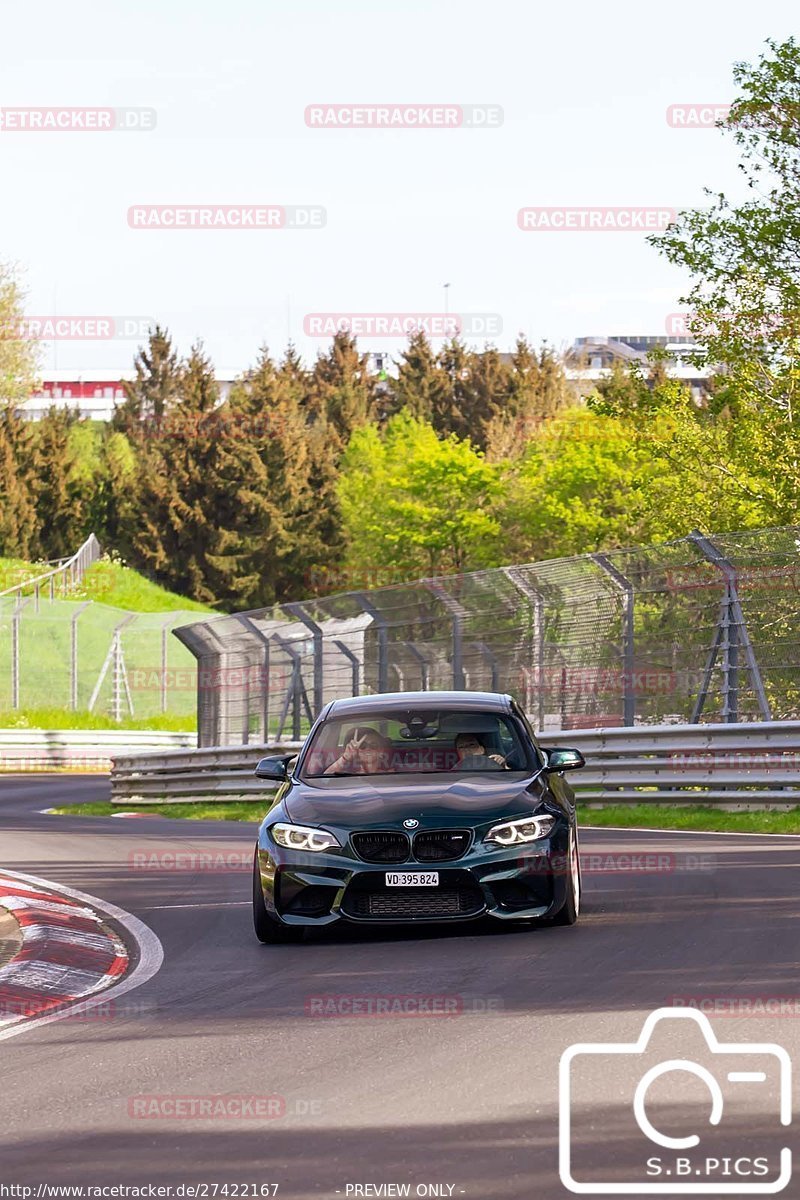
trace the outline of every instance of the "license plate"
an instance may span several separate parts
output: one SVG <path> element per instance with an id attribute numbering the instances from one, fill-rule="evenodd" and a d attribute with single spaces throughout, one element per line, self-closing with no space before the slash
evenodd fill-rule
<path id="1" fill-rule="evenodd" d="M 439 886 L 439 872 L 385 872 L 385 886 Z"/>

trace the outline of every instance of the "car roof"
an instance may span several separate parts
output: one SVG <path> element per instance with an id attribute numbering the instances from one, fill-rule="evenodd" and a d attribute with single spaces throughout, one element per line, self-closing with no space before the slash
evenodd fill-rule
<path id="1" fill-rule="evenodd" d="M 417 710 L 428 710 L 437 711 L 445 707 L 458 711 L 483 711 L 510 712 L 512 700 L 509 695 L 500 693 L 456 690 L 442 691 L 417 691 L 373 694 L 332 701 L 325 718 L 342 717 L 393 707 L 411 707 Z"/>

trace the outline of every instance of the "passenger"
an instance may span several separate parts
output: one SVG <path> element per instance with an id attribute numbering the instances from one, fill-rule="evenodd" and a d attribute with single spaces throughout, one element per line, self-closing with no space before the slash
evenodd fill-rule
<path id="1" fill-rule="evenodd" d="M 501 754 L 487 754 L 485 745 L 477 735 L 469 733 L 459 733 L 455 739 L 455 748 L 457 756 L 457 761 L 451 769 L 456 770 L 497 770 L 506 768 L 506 760 Z"/>
<path id="2" fill-rule="evenodd" d="M 391 758 L 392 744 L 390 740 L 371 727 L 358 727 L 353 732 L 341 755 L 325 770 L 323 774 L 374 774 L 391 772 Z"/>

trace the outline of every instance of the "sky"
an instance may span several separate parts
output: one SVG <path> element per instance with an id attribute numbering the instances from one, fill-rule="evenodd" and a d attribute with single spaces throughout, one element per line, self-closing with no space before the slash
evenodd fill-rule
<path id="1" fill-rule="evenodd" d="M 767 37 L 781 41 L 795 31 L 797 6 L 781 0 L 700 0 L 692 6 L 648 6 L 623 0 L 546 3 L 517 0 L 406 0 L 139 0 L 135 3 L 39 0 L 35 5 L 4 4 L 0 107 L 13 111 L 0 130 L 0 258 L 18 264 L 27 292 L 26 312 L 35 317 L 102 317 L 107 337 L 88 340 L 85 322 L 43 348 L 42 369 L 129 369 L 141 330 L 155 320 L 168 327 L 182 353 L 200 337 L 222 376 L 247 369 L 264 343 L 278 356 L 290 338 L 309 361 L 328 344 L 309 314 L 460 314 L 480 345 L 485 327 L 498 347 L 510 349 L 519 333 L 562 349 L 580 335 L 663 333 L 690 281 L 656 252 L 639 231 L 519 229 L 519 209 L 672 210 L 703 204 L 703 187 L 738 194 L 734 142 L 714 129 L 671 127 L 666 116 L 670 105 L 724 105 L 733 98 L 732 63 L 756 60 Z M 311 127 L 305 110 L 323 106 L 428 105 L 428 115 L 476 106 L 493 121 L 479 127 L 415 128 Z M 132 225 L 131 209 L 163 222 L 190 206 L 223 211 L 296 205 L 322 226 L 310 228 L 175 228 Z M 154 109 L 155 128 L 51 131 L 10 128 L 22 109 L 107 109 Z M 359 341 L 364 349 L 399 354 L 405 340 L 385 333 Z"/>

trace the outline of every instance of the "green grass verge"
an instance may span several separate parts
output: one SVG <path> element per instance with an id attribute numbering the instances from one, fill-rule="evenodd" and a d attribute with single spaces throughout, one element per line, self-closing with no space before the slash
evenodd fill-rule
<path id="1" fill-rule="evenodd" d="M 90 713 L 86 711 L 73 711 L 63 708 L 32 708 L 15 710 L 0 710 L 0 729 L 63 730 L 150 730 L 174 732 L 194 732 L 196 728 L 196 717 L 161 714 L 145 718 L 128 718 L 118 723 L 110 716 L 103 713 Z"/>
<path id="2" fill-rule="evenodd" d="M 230 802 L 186 804 L 168 804 L 148 805 L 137 808 L 134 802 L 114 804 L 107 802 L 95 802 L 57 807 L 54 811 L 59 815 L 96 816 L 109 816 L 121 811 L 135 811 L 153 815 L 194 820 L 218 820 L 260 823 L 269 808 L 269 801 L 262 802 Z"/>
<path id="3" fill-rule="evenodd" d="M 88 569 L 80 586 L 68 595 L 70 600 L 90 600 L 125 610 L 146 613 L 181 611 L 215 614 L 215 610 L 205 605 L 176 594 L 149 580 L 134 570 L 120 563 L 104 558 Z"/>
<path id="4" fill-rule="evenodd" d="M 607 806 L 602 809 L 591 809 L 584 806 L 579 806 L 579 824 L 590 826 L 613 826 L 684 830 L 756 833 L 800 833 L 800 806 L 787 811 L 730 812 L 707 806 L 673 807 L 643 804 Z"/>
<path id="5" fill-rule="evenodd" d="M 582 826 L 616 826 L 684 830 L 756 833 L 800 833 L 800 807 L 784 812 L 724 812 L 711 807 L 671 808 L 649 805 L 607 807 L 602 810 L 580 808 L 579 821 Z M 259 823 L 269 808 L 268 798 L 261 802 L 231 802 L 187 804 L 162 804 L 137 807 L 134 802 L 116 804 L 99 802 L 59 807 L 56 812 L 63 815 L 108 816 L 118 811 L 138 811 L 170 817 L 194 820 L 221 820 Z"/>

